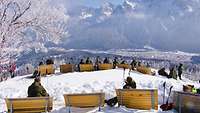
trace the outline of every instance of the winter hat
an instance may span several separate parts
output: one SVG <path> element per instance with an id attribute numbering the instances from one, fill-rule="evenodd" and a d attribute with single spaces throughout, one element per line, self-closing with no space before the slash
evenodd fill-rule
<path id="1" fill-rule="evenodd" d="M 132 78 L 131 77 L 127 77 L 126 82 L 131 83 L 132 82 Z"/>

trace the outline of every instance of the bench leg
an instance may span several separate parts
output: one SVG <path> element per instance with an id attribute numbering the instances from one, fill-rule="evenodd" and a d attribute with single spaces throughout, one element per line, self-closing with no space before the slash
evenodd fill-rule
<path id="1" fill-rule="evenodd" d="M 10 113 L 14 113 L 13 109 L 13 105 L 11 100 L 10 112 Z"/>
<path id="2" fill-rule="evenodd" d="M 68 108 L 68 113 L 71 113 L 71 109 L 69 105 Z"/>
<path id="3" fill-rule="evenodd" d="M 178 109 L 179 113 L 183 112 L 182 111 L 182 99 L 180 94 L 178 94 L 178 98 L 179 102 L 178 105 L 179 103 L 179 108 Z"/>
<path id="4" fill-rule="evenodd" d="M 97 111 L 101 111 L 101 106 L 99 106 L 99 110 Z"/>

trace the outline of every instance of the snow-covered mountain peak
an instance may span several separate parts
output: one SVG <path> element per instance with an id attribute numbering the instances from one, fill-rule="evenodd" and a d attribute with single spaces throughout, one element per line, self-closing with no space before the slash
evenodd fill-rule
<path id="1" fill-rule="evenodd" d="M 114 8 L 113 4 L 112 4 L 108 2 L 107 2 L 103 4 L 101 10 L 102 8 L 102 14 L 107 15 L 105 16 L 109 16 L 112 15 L 113 11 L 113 6 Z"/>
<path id="2" fill-rule="evenodd" d="M 93 16 L 92 15 L 92 14 L 87 12 L 81 12 L 80 19 L 85 19 Z"/>
<path id="3" fill-rule="evenodd" d="M 131 9 L 135 9 L 137 4 L 136 2 L 129 0 L 125 0 L 123 4 L 123 7 L 126 8 Z"/>

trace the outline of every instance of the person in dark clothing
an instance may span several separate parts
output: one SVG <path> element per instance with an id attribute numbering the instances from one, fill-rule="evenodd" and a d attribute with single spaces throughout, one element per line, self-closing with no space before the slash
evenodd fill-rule
<path id="1" fill-rule="evenodd" d="M 124 82 L 126 83 L 123 87 L 123 89 L 136 89 L 136 82 L 134 80 L 133 81 L 131 77 L 127 77 L 126 81 Z"/>
<path id="2" fill-rule="evenodd" d="M 106 57 L 103 62 L 105 64 L 109 64 L 110 62 L 108 58 L 109 57 Z"/>
<path id="3" fill-rule="evenodd" d="M 141 62 L 138 62 L 138 67 L 142 66 Z"/>
<path id="4" fill-rule="evenodd" d="M 120 63 L 122 64 L 126 64 L 128 63 L 124 60 Z"/>
<path id="5" fill-rule="evenodd" d="M 95 70 L 98 71 L 99 69 L 99 64 L 101 64 L 101 62 L 99 58 L 99 56 L 96 57 L 95 66 Z"/>
<path id="6" fill-rule="evenodd" d="M 127 77 L 126 81 L 124 82 L 126 83 L 123 87 L 123 89 L 136 89 L 136 82 L 132 80 L 132 78 L 131 77 Z M 108 100 L 105 100 L 105 102 L 108 106 L 112 107 L 116 105 L 118 101 L 117 98 L 118 97 L 115 97 Z"/>
<path id="7" fill-rule="evenodd" d="M 39 62 L 39 66 L 43 65 L 43 62 Z"/>
<path id="8" fill-rule="evenodd" d="M 169 77 L 167 78 L 173 78 L 177 80 L 177 73 L 175 69 L 175 67 L 172 67 L 170 70 Z"/>
<path id="9" fill-rule="evenodd" d="M 83 59 L 80 59 L 82 60 L 78 63 L 81 64 L 85 64 Z"/>
<path id="10" fill-rule="evenodd" d="M 82 58 L 78 65 L 78 70 L 80 73 L 80 64 L 85 64 L 83 60 Z"/>
<path id="11" fill-rule="evenodd" d="M 54 64 L 53 60 L 51 59 L 47 59 L 46 62 L 47 65 Z"/>
<path id="12" fill-rule="evenodd" d="M 37 70 L 35 70 L 32 76 L 31 77 L 31 78 L 35 78 L 40 76 L 40 72 Z"/>
<path id="13" fill-rule="evenodd" d="M 41 81 L 40 77 L 36 77 L 34 81 L 35 82 L 31 84 L 28 88 L 28 97 L 42 97 L 49 96 L 49 95 L 41 84 L 41 82 L 39 81 Z"/>
<path id="14" fill-rule="evenodd" d="M 134 70 L 135 70 L 135 69 L 137 65 L 137 63 L 135 59 L 133 59 L 130 65 L 131 65 L 131 69 Z"/>
<path id="15" fill-rule="evenodd" d="M 113 63 L 113 69 L 115 69 L 118 64 L 119 64 L 117 60 L 119 58 L 115 57 Z"/>
<path id="16" fill-rule="evenodd" d="M 168 73 L 165 71 L 165 68 L 161 68 L 163 69 L 158 70 L 158 74 L 166 77 L 169 77 Z"/>
<path id="17" fill-rule="evenodd" d="M 182 80 L 181 76 L 183 72 L 183 64 L 180 63 L 179 67 L 178 65 L 178 76 L 180 80 Z"/>
<path id="18" fill-rule="evenodd" d="M 89 57 L 87 57 L 86 62 L 86 64 L 92 64 L 92 62 Z"/>

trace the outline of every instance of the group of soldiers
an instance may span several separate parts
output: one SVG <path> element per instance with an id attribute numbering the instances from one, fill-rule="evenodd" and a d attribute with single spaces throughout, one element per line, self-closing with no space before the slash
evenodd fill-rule
<path id="1" fill-rule="evenodd" d="M 178 67 L 176 66 L 171 67 L 169 74 L 165 71 L 165 68 L 160 68 L 162 69 L 158 70 L 158 74 L 164 76 L 166 76 L 168 78 L 172 78 L 177 80 L 177 78 L 178 76 L 180 80 L 182 80 L 182 76 L 181 78 L 183 71 L 183 65 L 181 62 Z M 178 70 L 178 74 L 177 72 Z"/>
<path id="2" fill-rule="evenodd" d="M 37 76 L 34 80 L 34 81 L 28 88 L 28 97 L 48 97 L 49 95 L 45 89 L 42 85 L 41 83 L 41 79 L 40 76 Z M 136 89 L 136 82 L 129 76 L 128 76 L 125 81 L 125 86 L 124 84 L 123 89 Z M 112 107 L 116 105 L 118 101 L 117 98 L 118 97 L 115 97 L 108 100 L 105 100 L 105 103 L 107 103 L 107 105 Z"/>
<path id="3" fill-rule="evenodd" d="M 111 60 L 107 57 L 106 56 L 102 62 L 100 59 L 100 57 L 96 57 L 94 64 L 95 65 L 95 69 L 98 70 L 98 65 L 103 63 L 104 64 L 112 64 L 113 65 L 113 69 L 115 69 L 118 64 L 128 64 L 126 60 L 121 60 L 121 62 L 119 61 L 117 57 L 115 57 L 113 61 Z M 138 66 L 140 66 L 143 64 L 141 62 L 137 61 L 133 58 L 130 64 L 132 69 L 133 69 Z M 91 60 L 88 56 L 84 62 L 84 59 L 81 59 L 79 63 L 80 64 L 93 64 L 92 60 Z M 150 66 L 147 62 L 147 67 L 151 67 Z"/>

